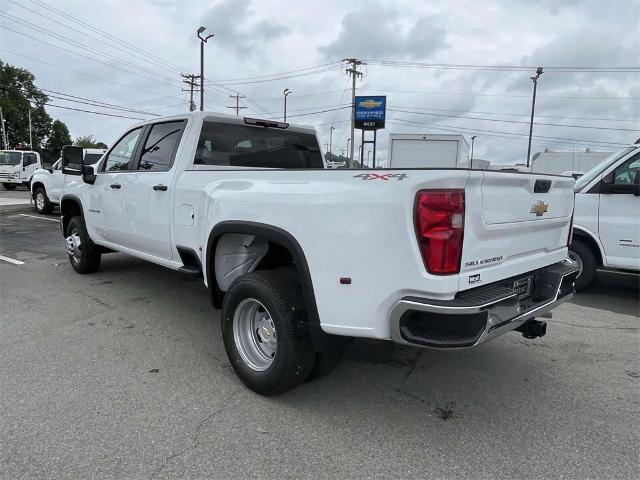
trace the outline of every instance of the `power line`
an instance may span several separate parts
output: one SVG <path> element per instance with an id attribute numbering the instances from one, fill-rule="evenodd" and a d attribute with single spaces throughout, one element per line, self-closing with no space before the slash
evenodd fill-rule
<path id="1" fill-rule="evenodd" d="M 150 74 L 156 76 L 163 78 L 170 81 L 173 79 L 165 74 L 130 62 L 126 60 L 89 46 L 85 44 L 35 24 L 5 12 L 0 12 L 0 14 L 12 21 L 16 22 L 26 27 L 31 28 L 36 27 L 38 33 L 46 33 L 54 38 L 82 49 L 83 51 L 86 50 L 99 56 L 111 59 L 126 65 Z M 98 38 L 89 36 L 91 38 L 97 41 L 101 41 Z"/>
<path id="2" fill-rule="evenodd" d="M 518 137 L 528 138 L 527 134 L 491 130 L 466 127 L 460 127 L 429 123 L 422 123 L 400 118 L 391 119 L 391 120 L 400 121 L 411 124 L 420 126 L 441 127 L 448 129 L 457 128 L 466 132 L 471 132 L 469 131 L 484 133 L 482 134 L 490 133 L 502 135 L 508 135 Z M 614 142 L 610 142 L 595 140 L 588 140 L 548 136 L 536 135 L 532 137 L 547 140 L 558 140 L 567 142 L 571 144 L 599 144 L 609 146 L 618 146 L 625 145 L 624 143 Z"/>
<path id="3" fill-rule="evenodd" d="M 148 119 L 136 117 L 125 116 L 114 114 L 109 113 L 92 111 L 88 110 L 73 108 L 50 103 L 46 103 L 47 106 L 64 109 L 93 114 L 120 118 L 140 120 L 144 121 Z"/>
<path id="4" fill-rule="evenodd" d="M 444 69 L 461 70 L 481 70 L 504 71 L 534 71 L 538 66 L 506 65 L 491 65 L 457 64 L 435 63 L 410 62 L 402 61 L 380 60 L 363 60 L 369 65 L 396 67 Z M 640 72 L 640 66 L 606 67 L 572 66 L 545 66 L 545 71 L 572 73 L 588 72 L 591 73 L 599 72 L 608 73 L 617 73 Z"/>
<path id="5" fill-rule="evenodd" d="M 229 82 L 243 81 L 250 80 L 257 80 L 294 74 L 307 71 L 314 70 L 327 67 L 331 65 L 339 64 L 343 63 L 340 61 L 336 61 L 328 63 L 306 68 L 272 74 L 249 77 L 235 78 L 220 80 L 215 80 L 215 82 L 219 84 L 223 84 Z"/>
<path id="6" fill-rule="evenodd" d="M 6 30 L 11 31 L 17 34 L 31 39 L 45 44 L 72 54 L 106 66 L 115 69 L 120 70 L 126 73 L 135 75 L 146 80 L 151 81 L 168 84 L 168 82 L 161 82 L 159 79 L 145 76 L 133 71 L 128 70 L 124 68 L 104 62 L 83 54 L 70 50 L 66 48 L 46 41 L 18 31 L 10 28 L 4 25 L 0 25 L 0 27 Z"/>
<path id="7" fill-rule="evenodd" d="M 466 119 L 493 122 L 530 125 L 530 122 L 511 120 L 507 120 L 491 118 L 474 117 L 461 115 L 441 114 L 423 112 L 419 112 L 392 108 L 387 108 L 387 111 L 413 114 L 418 115 L 423 115 L 441 117 Z M 618 128 L 612 127 L 592 126 L 561 124 L 538 122 L 534 122 L 534 125 L 549 126 L 572 128 L 591 129 L 614 131 L 637 132 L 639 129 Z"/>
<path id="8" fill-rule="evenodd" d="M 156 55 L 148 51 L 142 49 L 132 44 L 122 40 L 115 36 L 109 33 L 99 29 L 77 18 L 51 6 L 46 3 L 39 0 L 32 0 L 30 1 L 58 15 L 91 31 L 107 38 L 112 42 L 116 42 L 120 45 L 119 50 L 123 46 L 140 53 L 146 57 L 146 61 L 152 61 L 159 62 L 166 65 L 171 65 L 179 71 L 182 70 L 182 67 L 167 61 Z M 13 0 L 8 0 L 13 3 L 17 3 Z"/>
<path id="9" fill-rule="evenodd" d="M 360 89 L 363 91 L 372 91 L 376 92 L 383 91 L 387 93 L 408 93 L 432 95 L 473 96 L 498 97 L 515 98 L 523 98 L 530 99 L 532 95 L 521 95 L 497 93 L 456 92 L 441 92 L 410 90 L 372 89 Z M 574 99 L 603 100 L 640 100 L 640 97 L 614 97 L 592 96 L 569 96 L 547 95 L 538 95 L 538 98 Z"/>
<path id="10" fill-rule="evenodd" d="M 44 61 L 37 58 L 22 54 L 9 50 L 0 47 L 0 51 L 3 51 L 19 57 L 26 58 L 33 61 L 52 67 L 56 68 L 79 75 L 88 77 L 93 79 L 131 89 L 154 95 L 158 96 L 162 95 L 160 93 L 147 90 L 125 84 L 124 84 L 76 70 L 69 69 L 56 64 Z"/>
<path id="11" fill-rule="evenodd" d="M 71 101 L 76 101 L 79 103 L 84 103 L 80 101 L 95 103 L 97 107 L 100 106 L 120 110 L 127 111 L 131 113 L 136 113 L 157 116 L 157 114 L 153 113 L 121 106 L 106 102 L 78 96 L 73 95 L 44 88 L 39 89 L 46 92 L 50 92 L 48 96 L 64 100 Z M 63 97 L 56 97 L 57 95 L 62 95 Z M 64 97 L 71 97 L 68 99 Z"/>
<path id="12" fill-rule="evenodd" d="M 528 117 L 530 114 L 522 113 L 494 112 L 489 112 L 469 110 L 457 110 L 426 107 L 401 106 L 395 105 L 395 108 L 399 108 L 442 112 L 465 113 L 484 115 L 513 116 L 520 117 Z M 546 115 L 536 114 L 536 117 L 545 118 L 552 118 L 574 120 L 588 120 L 597 121 L 620 122 L 640 123 L 640 119 L 619 119 L 595 117 L 579 117 L 556 115 Z"/>

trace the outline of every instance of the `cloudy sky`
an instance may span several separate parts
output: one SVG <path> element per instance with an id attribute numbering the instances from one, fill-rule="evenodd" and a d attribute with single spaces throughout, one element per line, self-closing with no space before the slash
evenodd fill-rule
<path id="1" fill-rule="evenodd" d="M 476 136 L 476 156 L 504 164 L 525 161 L 533 74 L 537 64 L 548 68 L 539 80 L 534 149 L 607 151 L 640 138 L 640 72 L 636 71 L 602 71 L 604 67 L 640 67 L 640 0 L 449 0 L 445 1 L 269 0 L 108 0 L 0 0 L 0 59 L 29 69 L 36 75 L 37 85 L 52 96 L 48 113 L 67 122 L 73 137 L 90 134 L 109 144 L 136 119 L 104 116 L 59 108 L 54 105 L 144 119 L 187 111 L 188 104 L 179 73 L 199 73 L 199 52 L 195 29 L 202 24 L 215 35 L 206 46 L 206 78 L 215 84 L 206 85 L 206 109 L 229 113 L 234 92 L 244 95 L 242 115 L 277 118 L 282 116 L 282 92 L 286 87 L 293 91 L 288 100 L 288 121 L 316 126 L 322 143 L 329 142 L 329 127 L 334 125 L 333 150 L 338 153 L 347 147 L 350 91 L 341 58 L 354 57 L 364 60 L 362 80 L 357 85 L 359 95 L 388 95 L 387 128 L 379 133 L 379 158 L 384 164 L 388 133 L 461 133 Z M 599 71 L 576 71 L 565 67 L 597 67 Z M 466 65 L 471 67 L 442 68 L 436 65 Z M 84 103 L 67 101 L 72 94 Z"/>

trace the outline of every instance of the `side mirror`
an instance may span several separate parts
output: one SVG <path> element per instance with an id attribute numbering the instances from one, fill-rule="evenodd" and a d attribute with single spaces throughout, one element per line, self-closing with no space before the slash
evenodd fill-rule
<path id="1" fill-rule="evenodd" d="M 64 174 L 73 175 L 81 175 L 82 173 L 84 150 L 82 147 L 71 146 L 69 145 L 63 147 L 61 155 L 61 169 Z"/>
<path id="2" fill-rule="evenodd" d="M 94 184 L 96 179 L 96 174 L 93 166 L 91 165 L 83 165 L 82 170 L 82 178 L 85 183 L 90 184 Z"/>

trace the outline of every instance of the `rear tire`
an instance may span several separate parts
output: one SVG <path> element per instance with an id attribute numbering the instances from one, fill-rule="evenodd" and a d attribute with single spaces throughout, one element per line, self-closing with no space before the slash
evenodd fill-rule
<path id="1" fill-rule="evenodd" d="M 87 233 L 84 221 L 81 216 L 74 216 L 69 222 L 67 229 L 65 241 L 70 262 L 75 271 L 80 274 L 93 273 L 99 269 L 101 258 L 101 253 L 97 252 L 96 248 Z"/>
<path id="2" fill-rule="evenodd" d="M 7 183 L 3 183 L 3 188 L 6 190 L 14 190 L 16 188 L 16 184 Z"/>
<path id="3" fill-rule="evenodd" d="M 233 282 L 224 298 L 221 323 L 224 346 L 232 366 L 239 378 L 249 388 L 260 395 L 274 395 L 289 390 L 305 380 L 308 376 L 314 364 L 315 356 L 304 314 L 302 293 L 299 286 L 289 273 L 283 270 L 253 272 L 242 276 Z"/>
<path id="4" fill-rule="evenodd" d="M 580 270 L 575 282 L 575 286 L 576 290 L 581 290 L 590 284 L 594 278 L 597 264 L 596 258 L 591 248 L 584 242 L 578 239 L 574 239 L 569 249 L 569 258 L 577 263 Z"/>
<path id="5" fill-rule="evenodd" d="M 54 206 L 49 200 L 45 190 L 43 187 L 38 187 L 34 193 L 34 203 L 36 211 L 41 214 L 49 214 L 54 210 Z"/>

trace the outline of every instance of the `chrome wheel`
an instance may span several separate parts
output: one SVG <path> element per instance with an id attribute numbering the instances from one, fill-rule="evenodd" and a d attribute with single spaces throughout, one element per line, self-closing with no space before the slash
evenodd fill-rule
<path id="1" fill-rule="evenodd" d="M 65 241 L 66 250 L 69 255 L 74 263 L 79 263 L 81 260 L 81 241 L 78 230 L 75 227 L 66 238 Z"/>
<path id="2" fill-rule="evenodd" d="M 583 263 L 580 257 L 574 252 L 570 250 L 569 250 L 568 254 L 568 258 L 578 267 L 578 273 L 575 279 L 579 278 L 583 271 Z"/>
<path id="3" fill-rule="evenodd" d="M 36 200 L 35 200 L 38 211 L 43 211 L 45 207 L 45 201 L 44 194 L 40 191 L 39 191 L 36 196 Z"/>
<path id="4" fill-rule="evenodd" d="M 261 302 L 252 298 L 246 298 L 239 303 L 235 310 L 233 317 L 233 333 L 235 344 L 240 355 L 248 367 L 256 371 L 266 371 L 272 364 L 277 352 L 277 335 L 275 326 L 271 315 Z"/>

